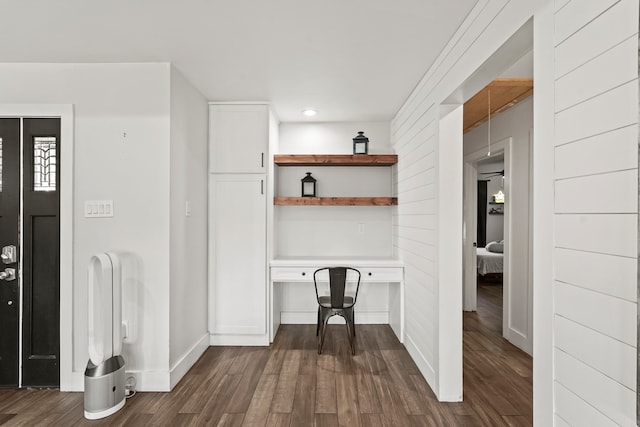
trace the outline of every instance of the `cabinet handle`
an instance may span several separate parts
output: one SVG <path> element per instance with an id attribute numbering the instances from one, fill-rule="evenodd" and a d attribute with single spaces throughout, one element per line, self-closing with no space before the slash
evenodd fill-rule
<path id="1" fill-rule="evenodd" d="M 261 167 L 265 168 L 264 167 L 264 152 L 262 152 L 261 155 Z"/>
<path id="2" fill-rule="evenodd" d="M 302 276 L 305 276 L 306 274 L 306 272 L 302 272 Z"/>
<path id="3" fill-rule="evenodd" d="M 261 180 L 261 195 L 264 195 L 264 180 Z"/>

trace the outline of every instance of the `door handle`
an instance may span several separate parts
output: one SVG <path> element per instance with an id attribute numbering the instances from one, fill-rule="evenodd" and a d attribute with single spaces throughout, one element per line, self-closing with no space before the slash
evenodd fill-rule
<path id="1" fill-rule="evenodd" d="M 7 245 L 2 248 L 2 252 L 0 255 L 1 260 L 5 264 L 9 264 L 16 263 L 17 261 L 17 251 L 16 246 L 12 245 Z"/>
<path id="2" fill-rule="evenodd" d="M 13 268 L 6 268 L 5 271 L 0 271 L 0 280 L 11 281 L 15 280 L 16 278 L 16 270 Z"/>

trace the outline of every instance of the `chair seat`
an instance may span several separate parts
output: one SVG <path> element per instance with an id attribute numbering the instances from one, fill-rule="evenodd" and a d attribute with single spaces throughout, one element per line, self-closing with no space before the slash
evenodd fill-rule
<path id="1" fill-rule="evenodd" d="M 318 296 L 318 301 L 321 306 L 327 308 L 331 308 L 331 297 L 329 296 L 320 296 L 319 298 Z M 343 308 L 348 308 L 353 306 L 354 305 L 354 301 L 353 297 L 349 296 L 345 296 L 344 301 Z"/>

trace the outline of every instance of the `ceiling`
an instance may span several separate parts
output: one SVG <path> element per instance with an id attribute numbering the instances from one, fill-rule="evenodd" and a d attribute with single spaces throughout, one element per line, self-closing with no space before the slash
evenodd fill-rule
<path id="1" fill-rule="evenodd" d="M 390 120 L 395 114 L 478 0 L 323 0 L 113 0 L 100 2 L 92 0 L 5 0 L 1 7 L 4 18 L 0 31 L 0 62 L 171 62 L 211 101 L 270 101 L 282 121 L 305 121 L 300 111 L 309 107 L 317 109 L 316 121 L 367 121 Z"/>

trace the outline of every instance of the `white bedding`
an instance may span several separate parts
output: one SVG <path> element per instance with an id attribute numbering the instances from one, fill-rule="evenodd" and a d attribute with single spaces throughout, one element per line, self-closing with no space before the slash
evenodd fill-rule
<path id="1" fill-rule="evenodd" d="M 477 266 L 478 274 L 483 275 L 490 273 L 503 273 L 503 253 L 496 253 L 487 251 L 485 248 L 477 248 Z"/>

